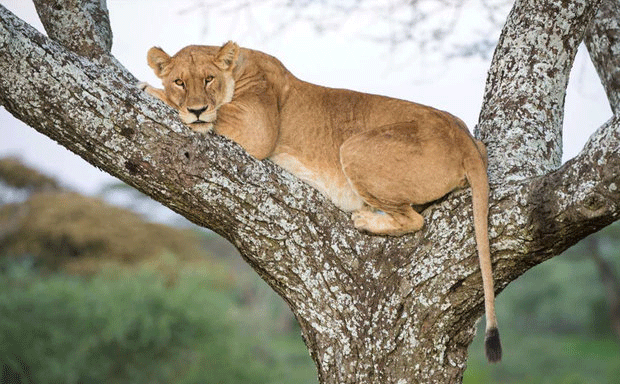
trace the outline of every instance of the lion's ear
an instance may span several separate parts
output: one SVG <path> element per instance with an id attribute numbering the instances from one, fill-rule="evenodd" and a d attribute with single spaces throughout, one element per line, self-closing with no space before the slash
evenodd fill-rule
<path id="1" fill-rule="evenodd" d="M 240 48 L 235 42 L 229 41 L 221 47 L 216 55 L 214 60 L 214 64 L 219 68 L 225 71 L 232 70 L 236 64 L 237 59 L 239 55 Z"/>
<path id="2" fill-rule="evenodd" d="M 155 74 L 161 79 L 164 75 L 165 69 L 170 62 L 171 61 L 171 57 L 159 47 L 153 47 L 148 50 L 147 57 L 148 65 L 153 69 Z"/>

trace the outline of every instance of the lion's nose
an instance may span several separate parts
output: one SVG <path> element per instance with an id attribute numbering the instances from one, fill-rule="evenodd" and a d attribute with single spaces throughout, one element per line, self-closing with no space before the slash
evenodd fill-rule
<path id="1" fill-rule="evenodd" d="M 198 118 L 199 118 L 202 113 L 206 111 L 208 107 L 204 107 L 199 109 L 194 109 L 188 108 L 188 111 L 193 114 Z"/>

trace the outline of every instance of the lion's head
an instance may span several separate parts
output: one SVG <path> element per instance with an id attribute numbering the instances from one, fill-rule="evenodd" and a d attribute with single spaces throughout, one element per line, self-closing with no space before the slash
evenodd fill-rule
<path id="1" fill-rule="evenodd" d="M 217 50 L 210 47 L 198 46 L 187 46 L 171 57 L 160 48 L 154 47 L 149 50 L 147 56 L 148 64 L 162 81 L 165 95 L 170 105 L 177 109 L 183 122 L 196 131 L 206 131 L 212 128 L 212 124 L 216 120 L 218 108 L 232 100 L 235 85 L 233 74 L 240 50 L 237 44 L 229 41 Z"/>

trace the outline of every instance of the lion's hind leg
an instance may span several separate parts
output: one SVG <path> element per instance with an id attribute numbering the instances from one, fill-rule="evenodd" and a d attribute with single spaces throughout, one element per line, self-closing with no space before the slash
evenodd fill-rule
<path id="1" fill-rule="evenodd" d="M 415 163 L 419 155 L 418 140 L 411 141 L 416 132 L 415 127 L 409 123 L 399 123 L 362 132 L 347 139 L 340 147 L 340 160 L 343 172 L 353 190 L 364 202 L 364 208 L 353 213 L 352 217 L 355 227 L 359 230 L 376 234 L 397 236 L 420 230 L 424 224 L 423 217 L 412 208 L 412 203 L 417 201 L 416 194 L 421 187 L 415 175 L 406 179 L 413 169 L 420 167 Z"/>
<path id="2" fill-rule="evenodd" d="M 405 205 L 396 210 L 392 211 L 384 210 L 377 210 L 370 207 L 366 207 L 353 213 L 352 217 L 355 227 L 359 230 L 369 232 L 375 234 L 398 236 L 408 233 L 420 230 L 424 224 L 423 217 L 419 214 L 409 205 Z"/>
<path id="3" fill-rule="evenodd" d="M 463 161 L 460 151 L 454 146 L 453 139 L 454 135 L 450 127 L 445 125 L 443 120 L 435 121 L 431 120 L 427 125 L 421 126 L 415 122 L 405 122 L 392 124 L 364 131 L 350 137 L 340 146 L 340 158 L 342 169 L 351 186 L 367 205 L 376 211 L 369 210 L 356 212 L 353 217 L 355 225 L 358 229 L 378 234 L 399 235 L 420 230 L 424 223 L 422 216 L 413 209 L 412 205 L 423 205 L 438 199 L 466 182 L 462 165 Z"/>

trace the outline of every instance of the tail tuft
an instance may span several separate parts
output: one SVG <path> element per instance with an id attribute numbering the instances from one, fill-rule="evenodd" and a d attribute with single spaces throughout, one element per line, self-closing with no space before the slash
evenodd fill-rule
<path id="1" fill-rule="evenodd" d="M 500 339 L 499 332 L 497 328 L 492 328 L 486 331 L 485 340 L 485 351 L 487 359 L 491 363 L 496 363 L 500 361 L 502 357 L 502 351 Z"/>

